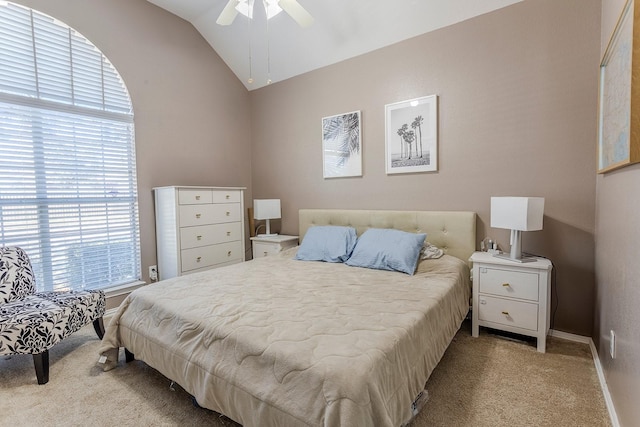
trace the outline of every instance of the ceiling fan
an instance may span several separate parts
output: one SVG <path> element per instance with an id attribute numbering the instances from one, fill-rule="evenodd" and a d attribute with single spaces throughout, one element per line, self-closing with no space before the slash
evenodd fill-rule
<path id="1" fill-rule="evenodd" d="M 262 0 L 267 14 L 267 20 L 283 10 L 297 22 L 301 27 L 305 28 L 309 26 L 313 23 L 314 19 L 296 0 Z M 220 25 L 231 25 L 235 18 L 239 12 L 251 18 L 253 14 L 253 10 L 254 0 L 229 0 L 227 4 L 219 16 L 216 23 Z"/>

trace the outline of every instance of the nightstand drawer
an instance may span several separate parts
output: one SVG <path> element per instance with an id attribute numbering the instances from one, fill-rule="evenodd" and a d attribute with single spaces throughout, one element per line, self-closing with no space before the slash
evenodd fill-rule
<path id="1" fill-rule="evenodd" d="M 529 300 L 538 302 L 539 297 L 539 288 L 538 284 L 539 276 L 537 273 L 533 273 L 486 267 L 480 267 L 479 286 L 479 292 L 481 293 L 513 298 Z"/>
<path id="2" fill-rule="evenodd" d="M 253 258 L 255 259 L 275 255 L 298 244 L 298 236 L 282 235 L 267 236 L 259 235 L 260 236 L 251 237 Z"/>
<path id="3" fill-rule="evenodd" d="M 275 243 L 259 242 L 255 241 L 251 244 L 253 244 L 253 248 L 254 258 L 265 257 L 272 255 L 275 255 L 282 251 L 282 245 L 279 243 Z"/>
<path id="4" fill-rule="evenodd" d="M 537 331 L 538 327 L 538 304 L 516 301 L 508 299 L 498 298 L 481 295 L 479 298 L 479 320 L 484 321 L 492 322 L 503 325 Z"/>

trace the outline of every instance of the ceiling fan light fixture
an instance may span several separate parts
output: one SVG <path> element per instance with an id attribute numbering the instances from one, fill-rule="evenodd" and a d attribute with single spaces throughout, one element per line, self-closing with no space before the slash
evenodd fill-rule
<path id="1" fill-rule="evenodd" d="M 238 4 L 235 8 L 238 12 L 247 17 L 250 19 L 253 19 L 253 10 L 254 0 L 240 0 Z"/>
<path id="2" fill-rule="evenodd" d="M 239 0 L 238 4 L 235 8 L 238 12 L 252 20 L 254 13 L 254 8 L 255 0 Z M 269 20 L 284 10 L 278 6 L 278 0 L 262 0 L 266 12 L 266 16 L 267 20 Z"/>
<path id="3" fill-rule="evenodd" d="M 283 9 L 278 6 L 278 2 L 275 0 L 265 0 L 264 3 L 264 8 L 265 6 L 267 20 L 271 19 L 272 18 L 281 12 L 282 12 Z"/>

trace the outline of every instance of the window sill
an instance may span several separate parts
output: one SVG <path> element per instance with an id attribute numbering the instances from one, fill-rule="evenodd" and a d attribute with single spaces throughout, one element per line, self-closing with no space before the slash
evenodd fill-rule
<path id="1" fill-rule="evenodd" d="M 143 281 L 136 281 L 104 289 L 105 294 L 106 298 L 116 297 L 127 294 L 141 287 L 146 285 L 147 283 Z"/>

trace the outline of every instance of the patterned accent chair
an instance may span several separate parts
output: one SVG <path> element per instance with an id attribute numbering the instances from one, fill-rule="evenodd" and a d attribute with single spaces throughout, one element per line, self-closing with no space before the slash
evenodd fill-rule
<path id="1" fill-rule="evenodd" d="M 98 338 L 102 339 L 104 332 L 103 316 L 106 305 L 104 291 L 35 292 L 35 279 L 30 261 L 26 253 L 20 247 L 0 247 L 0 355 L 25 354 L 32 354 L 34 362 L 38 384 L 46 384 L 49 379 L 49 355 L 48 350 L 63 339 L 92 321 Z"/>

